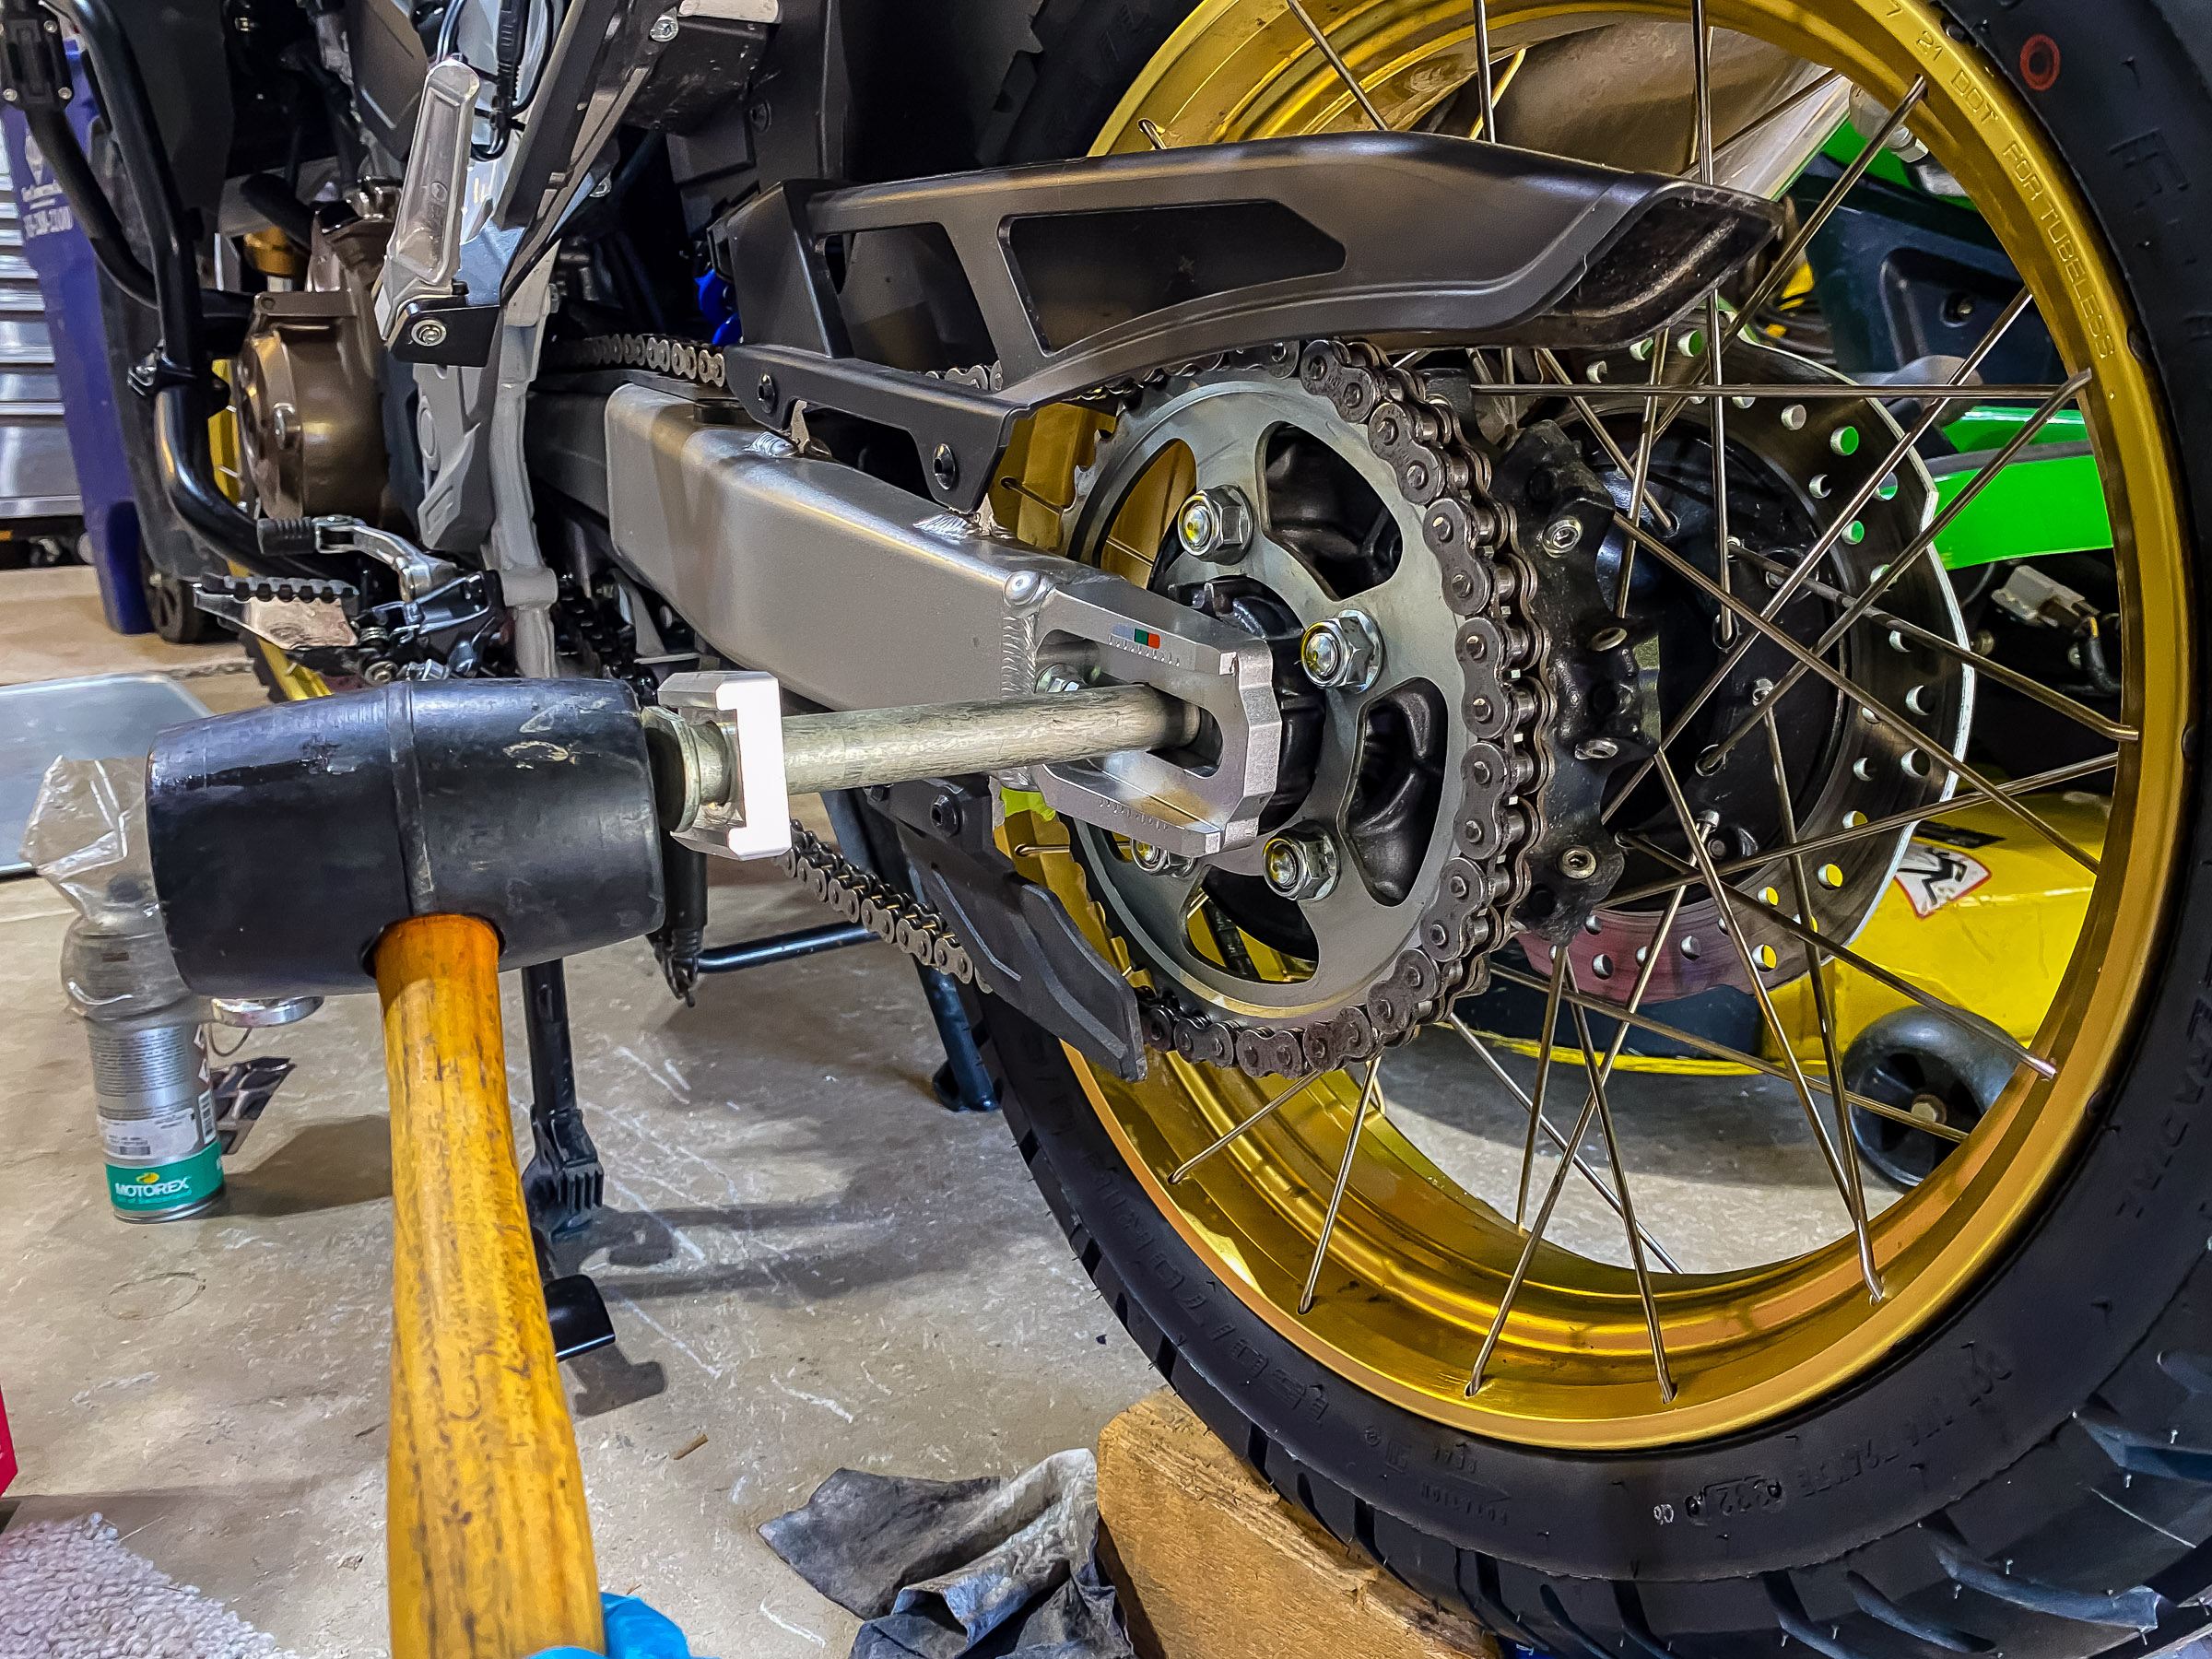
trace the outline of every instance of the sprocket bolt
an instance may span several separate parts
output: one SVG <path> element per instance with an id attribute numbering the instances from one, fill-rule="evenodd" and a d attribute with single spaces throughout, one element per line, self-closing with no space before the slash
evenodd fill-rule
<path id="1" fill-rule="evenodd" d="M 1194 867 L 1193 861 L 1151 843 L 1132 842 L 1132 860 L 1139 869 L 1149 875 L 1173 877 L 1188 876 Z"/>
<path id="2" fill-rule="evenodd" d="M 1382 635 L 1373 621 L 1359 610 L 1347 610 L 1307 627 L 1300 640 L 1300 665 L 1310 681 L 1321 688 L 1362 691 L 1372 686 L 1381 674 L 1384 653 Z"/>
<path id="3" fill-rule="evenodd" d="M 1264 869 L 1268 887 L 1277 896 L 1295 901 L 1317 900 L 1329 895 L 1337 882 L 1339 861 L 1335 843 L 1325 830 L 1317 826 L 1308 826 L 1271 838 L 1264 851 Z"/>
<path id="4" fill-rule="evenodd" d="M 1199 490 L 1187 498 L 1177 513 L 1176 525 L 1177 542 L 1187 555 L 1218 563 L 1230 565 L 1241 559 L 1249 548 L 1253 524 L 1253 513 L 1243 493 L 1232 486 L 1217 486 Z"/>

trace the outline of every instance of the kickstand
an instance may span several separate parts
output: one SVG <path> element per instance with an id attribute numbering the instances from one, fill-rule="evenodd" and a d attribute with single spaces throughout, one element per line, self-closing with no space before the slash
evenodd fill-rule
<path id="1" fill-rule="evenodd" d="M 530 1231 L 557 1359 L 564 1360 L 615 1342 L 616 1335 L 602 1295 L 593 1278 L 582 1273 L 560 1276 L 546 1232 L 534 1223 Z"/>
<path id="2" fill-rule="evenodd" d="M 522 1174 L 523 1187 L 532 1225 L 550 1240 L 583 1226 L 603 1200 L 604 1171 L 577 1104 L 562 962 L 557 960 L 523 969 L 533 1094 L 530 1117 L 535 1154 Z"/>
<path id="3" fill-rule="evenodd" d="M 922 987 L 947 1058 L 932 1077 L 933 1092 L 940 1104 L 950 1111 L 994 1111 L 999 1104 L 955 981 L 944 973 L 917 964 Z"/>
<path id="4" fill-rule="evenodd" d="M 947 1059 L 932 1077 L 932 1090 L 941 1106 L 953 1111 L 995 1111 L 1000 1104 L 956 982 L 937 970 L 916 964 L 921 987 Z M 859 791 L 825 791 L 821 797 L 840 848 L 848 858 L 877 874 L 911 888 L 911 867 L 892 821 L 865 806 Z"/>

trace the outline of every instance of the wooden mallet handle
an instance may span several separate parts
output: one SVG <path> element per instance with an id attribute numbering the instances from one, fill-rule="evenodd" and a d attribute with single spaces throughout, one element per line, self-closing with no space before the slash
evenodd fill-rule
<path id="1" fill-rule="evenodd" d="M 394 1659 L 515 1659 L 564 1643 L 604 1652 L 601 1606 L 580 1465 L 546 1313 L 520 1181 L 508 1098 L 498 981 L 499 937 L 491 926 L 469 916 L 432 915 L 397 923 L 378 941 L 373 961 L 382 1008 L 391 1113 L 394 1207 L 394 1319 L 387 1510 L 390 1614 Z"/>

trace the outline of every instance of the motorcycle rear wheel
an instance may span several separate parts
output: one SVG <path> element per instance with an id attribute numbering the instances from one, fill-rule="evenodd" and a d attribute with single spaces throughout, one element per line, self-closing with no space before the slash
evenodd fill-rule
<path id="1" fill-rule="evenodd" d="M 1957 20 L 1915 0 L 1712 0 L 1711 20 L 1839 70 L 1887 107 L 1926 76 L 1912 129 L 1967 190 L 2030 286 L 2067 368 L 2096 371 L 2085 424 L 2102 475 L 2121 571 L 2128 724 L 2100 869 L 2074 955 L 2032 1045 L 2057 1075 L 2021 1074 L 1933 1178 L 1869 1224 L 1887 1294 L 1866 1297 L 1851 1238 L 1748 1271 L 1657 1281 L 1679 1393 L 1662 1400 L 1638 1303 L 1622 1273 L 1549 1253 L 1505 1324 L 1490 1385 L 1471 1398 L 1461 1388 L 1524 1235 L 1439 1173 L 1385 1117 L 1368 1131 L 1312 1313 L 1296 1307 L 1359 1088 L 1340 1074 L 1182 1184 L 1169 1174 L 1279 1087 L 1157 1054 L 1144 1083 L 1122 1084 L 996 1006 L 988 1036 L 1012 1087 L 1008 1124 L 1078 1255 L 1134 1338 L 1210 1427 L 1290 1500 L 1417 1587 L 1550 1654 L 1771 1654 L 1793 1638 L 1833 1659 L 1944 1653 L 2070 1655 L 2152 1649 L 2200 1628 L 2212 1559 L 2212 1135 L 2193 1124 L 2212 1065 L 2212 899 L 2195 747 L 2198 512 L 2212 483 L 2212 389 L 2199 359 L 2212 232 L 2175 208 L 2187 178 L 2212 164 L 2212 110 L 2196 64 L 2212 43 L 2162 0 L 2118 0 L 2094 12 L 2037 0 Z M 1253 0 L 1203 0 L 1129 80 L 1100 71 L 1100 37 L 1042 10 L 1023 93 L 1061 141 L 1085 104 L 1104 150 L 1358 127 L 1361 108 L 1283 11 Z M 1392 125 L 1418 120 L 1465 73 L 1466 7 L 1406 0 L 1350 0 L 1311 7 Z M 1493 52 L 1605 21 L 1686 18 L 1686 4 L 1491 3 Z M 1103 929 L 1071 860 L 1038 853 L 1028 866 Z M 1065 499 L 1031 454 L 1028 493 Z M 1171 6 L 1131 24 L 1158 40 Z"/>

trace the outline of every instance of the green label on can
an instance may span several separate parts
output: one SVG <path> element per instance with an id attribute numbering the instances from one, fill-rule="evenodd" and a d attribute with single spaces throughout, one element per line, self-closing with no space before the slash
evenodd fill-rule
<path id="1" fill-rule="evenodd" d="M 115 1208 L 127 1213 L 159 1211 L 199 1205 L 218 1192 L 223 1182 L 219 1144 L 211 1143 L 186 1159 L 153 1166 L 107 1164 L 107 1174 Z"/>

